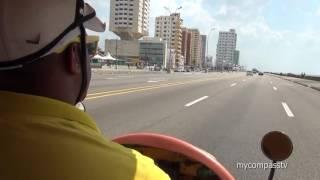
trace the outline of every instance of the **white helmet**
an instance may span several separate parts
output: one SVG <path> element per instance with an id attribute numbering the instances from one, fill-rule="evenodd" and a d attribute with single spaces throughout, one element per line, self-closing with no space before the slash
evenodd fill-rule
<path id="1" fill-rule="evenodd" d="M 100 21 L 96 16 L 95 11 L 90 5 L 81 0 L 0 0 L 0 70 L 19 68 L 38 59 L 54 52 L 59 48 L 66 45 L 77 36 L 81 35 L 85 35 L 85 28 L 98 32 L 103 32 L 105 29 L 105 24 Z"/>

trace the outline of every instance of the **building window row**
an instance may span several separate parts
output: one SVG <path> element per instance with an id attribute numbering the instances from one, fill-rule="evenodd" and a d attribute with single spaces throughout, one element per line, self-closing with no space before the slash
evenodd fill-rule
<path id="1" fill-rule="evenodd" d="M 133 19 L 134 18 L 121 17 L 116 17 L 115 20 L 128 20 L 132 21 Z"/>
<path id="2" fill-rule="evenodd" d="M 115 13 L 116 16 L 121 15 L 128 15 L 133 16 L 133 13 Z"/>
<path id="3" fill-rule="evenodd" d="M 126 4 L 118 3 L 114 6 L 118 7 L 121 6 L 132 6 L 130 7 L 134 6 L 134 4 L 130 4 L 124 3 Z"/>
<path id="4" fill-rule="evenodd" d="M 129 8 L 115 8 L 116 13 L 118 11 L 123 11 L 123 10 L 125 11 L 130 10 L 128 11 L 133 11 L 133 9 L 131 8 L 127 9 Z"/>
<path id="5" fill-rule="evenodd" d="M 124 25 L 122 24 L 127 25 L 133 25 L 133 23 L 129 22 L 115 22 L 116 25 Z"/>

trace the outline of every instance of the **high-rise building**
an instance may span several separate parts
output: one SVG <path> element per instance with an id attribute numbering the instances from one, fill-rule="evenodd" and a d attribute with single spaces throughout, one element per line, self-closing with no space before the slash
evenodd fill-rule
<path id="1" fill-rule="evenodd" d="M 183 55 L 185 60 L 184 64 L 186 68 L 187 67 L 191 66 L 191 33 L 188 29 L 184 27 L 183 29 L 182 27 L 182 48 L 181 46 L 182 52 L 182 57 Z"/>
<path id="2" fill-rule="evenodd" d="M 191 65 L 192 67 L 196 67 L 200 68 L 201 66 L 201 40 L 200 33 L 198 29 L 189 29 L 189 30 L 191 33 L 191 54 Z"/>
<path id="3" fill-rule="evenodd" d="M 207 45 L 206 47 L 207 41 L 207 36 L 205 35 L 201 35 L 201 63 L 202 67 L 206 67 L 207 65 L 206 59 L 206 55 Z"/>
<path id="4" fill-rule="evenodd" d="M 110 19 L 109 30 L 113 32 L 121 38 L 121 40 L 137 40 L 144 36 L 148 35 L 149 22 L 150 0 L 110 0 Z"/>
<path id="5" fill-rule="evenodd" d="M 155 37 L 160 38 L 167 41 L 168 43 L 168 48 L 175 51 L 175 59 L 169 59 L 169 64 L 170 68 L 175 68 L 181 64 L 180 60 L 181 61 L 183 61 L 183 58 L 181 58 L 182 34 L 182 25 L 183 21 L 180 17 L 180 13 L 174 13 L 169 16 L 164 16 L 156 17 L 155 32 Z"/>
<path id="6" fill-rule="evenodd" d="M 227 32 L 220 32 L 219 34 L 219 38 L 217 46 L 216 60 L 216 64 L 217 68 L 222 69 L 231 65 L 234 64 L 234 53 L 236 49 L 237 37 L 236 31 L 233 29 L 231 29 Z"/>

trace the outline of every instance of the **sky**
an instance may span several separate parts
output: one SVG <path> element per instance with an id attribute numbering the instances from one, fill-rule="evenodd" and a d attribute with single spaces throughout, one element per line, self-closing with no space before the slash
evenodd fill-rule
<path id="1" fill-rule="evenodd" d="M 163 7 L 167 6 L 173 11 L 182 5 L 180 12 L 185 26 L 189 28 L 198 28 L 202 34 L 208 34 L 212 28 L 216 29 L 210 33 L 209 40 L 209 55 L 215 57 L 219 31 L 227 31 L 232 28 L 236 29 L 238 36 L 237 49 L 240 50 L 240 64 L 245 66 L 249 69 L 253 68 L 257 68 L 262 71 L 279 72 L 305 73 L 315 75 L 320 75 L 320 0 L 151 0 L 150 31 L 150 36 L 154 36 L 155 17 L 169 14 Z M 110 0 L 87 0 L 96 10 L 99 18 L 106 22 L 107 26 L 107 32 L 99 34 L 100 38 L 99 46 L 104 48 L 104 39 L 111 39 L 116 37 L 112 32 L 108 31 Z M 90 31 L 89 34 L 95 34 Z"/>

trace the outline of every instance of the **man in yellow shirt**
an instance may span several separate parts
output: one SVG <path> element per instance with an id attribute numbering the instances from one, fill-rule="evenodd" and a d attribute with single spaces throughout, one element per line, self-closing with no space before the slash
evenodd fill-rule
<path id="1" fill-rule="evenodd" d="M 105 25 L 95 17 L 94 8 L 80 0 L 0 0 L 0 7 L 0 140 L 0 179 L 12 180 L 29 179 L 37 180 L 84 179 L 96 180 L 115 179 L 124 180 L 169 179 L 166 173 L 156 166 L 151 158 L 146 157 L 135 151 L 114 143 L 104 138 L 94 121 L 85 113 L 74 107 L 76 103 L 82 101 L 86 96 L 91 74 L 86 43 L 86 33 L 85 28 L 100 32 L 104 31 Z"/>

